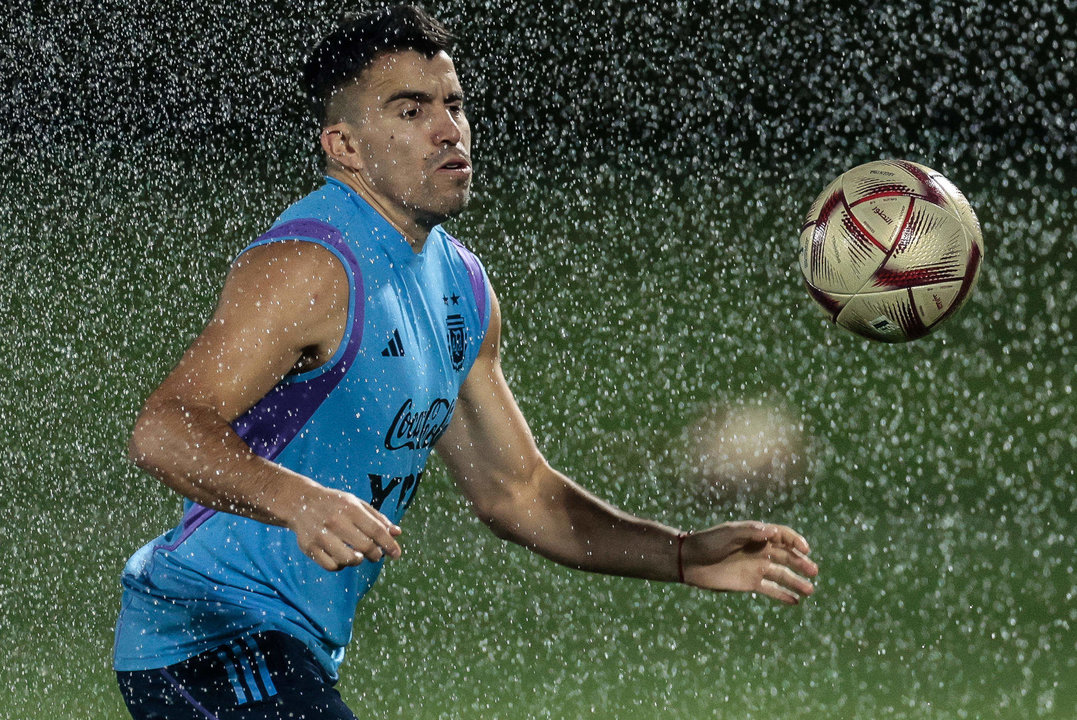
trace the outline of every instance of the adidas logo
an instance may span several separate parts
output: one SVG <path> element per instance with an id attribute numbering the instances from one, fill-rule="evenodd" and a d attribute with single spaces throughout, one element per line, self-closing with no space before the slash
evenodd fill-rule
<path id="1" fill-rule="evenodd" d="M 386 348 L 382 350 L 381 355 L 387 357 L 401 357 L 405 355 L 404 347 L 398 332 L 395 328 Z"/>

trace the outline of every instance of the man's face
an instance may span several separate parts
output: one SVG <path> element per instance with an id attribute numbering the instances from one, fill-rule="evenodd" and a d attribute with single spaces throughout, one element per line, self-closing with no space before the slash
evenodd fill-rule
<path id="1" fill-rule="evenodd" d="M 405 224 L 409 221 L 427 230 L 462 211 L 468 202 L 472 172 L 470 157 L 470 128 L 463 110 L 463 93 L 451 59 L 443 51 L 431 58 L 410 50 L 380 55 L 361 75 L 357 85 L 345 91 L 343 111 L 354 137 L 356 172 L 377 203 Z"/>

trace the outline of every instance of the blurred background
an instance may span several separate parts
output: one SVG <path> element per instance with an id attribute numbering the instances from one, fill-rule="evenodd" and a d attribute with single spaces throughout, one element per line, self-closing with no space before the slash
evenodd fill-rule
<path id="1" fill-rule="evenodd" d="M 851 8 L 823 2 L 460 2 L 426 4 L 459 35 L 455 63 L 466 90 L 477 171 L 472 207 L 447 228 L 482 256 L 503 305 L 506 373 L 541 445 L 555 466 L 622 508 L 685 528 L 750 517 L 791 524 L 809 537 L 822 570 L 816 596 L 799 607 L 570 571 L 498 542 L 472 517 L 435 459 L 405 523 L 405 552 L 361 605 L 339 688 L 362 718 L 743 718 L 800 715 L 829 718 L 1077 718 L 1077 598 L 1072 542 L 1077 523 L 1074 321 L 1077 222 L 1077 2 L 880 3 Z M 126 439 L 141 403 L 203 326 L 232 257 L 290 203 L 320 183 L 317 131 L 297 88 L 302 58 L 345 12 L 371 6 L 321 2 L 77 2 L 64 5 L 8 0 L 0 24 L 0 233 L 0 324 L 9 348 L 0 381 L 0 718 L 118 718 L 124 712 L 109 666 L 120 569 L 132 551 L 179 520 L 180 500 L 123 460 Z M 965 192 L 983 225 L 987 259 L 969 303 L 933 335 L 908 345 L 873 344 L 830 325 L 805 293 L 797 267 L 798 229 L 815 194 L 846 168 L 886 156 L 908 158 L 939 170 Z"/>

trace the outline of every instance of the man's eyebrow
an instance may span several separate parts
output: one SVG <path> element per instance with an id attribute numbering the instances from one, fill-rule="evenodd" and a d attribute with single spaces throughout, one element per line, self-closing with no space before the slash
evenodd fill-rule
<path id="1" fill-rule="evenodd" d="M 392 94 L 385 100 L 384 105 L 389 105 L 399 100 L 411 100 L 418 103 L 429 103 L 434 101 L 434 96 L 429 93 L 413 90 L 401 90 Z M 451 103 L 462 102 L 464 98 L 463 91 L 455 91 L 448 94 L 445 98 L 445 103 Z"/>

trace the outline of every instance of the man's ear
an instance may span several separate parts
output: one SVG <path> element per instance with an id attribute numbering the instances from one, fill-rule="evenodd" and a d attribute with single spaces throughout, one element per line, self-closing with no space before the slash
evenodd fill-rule
<path id="1" fill-rule="evenodd" d="M 324 127 L 320 137 L 321 146 L 326 155 L 327 159 L 334 161 L 347 168 L 355 171 L 360 169 L 360 156 L 355 145 L 350 126 L 345 121 Z"/>

